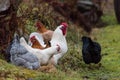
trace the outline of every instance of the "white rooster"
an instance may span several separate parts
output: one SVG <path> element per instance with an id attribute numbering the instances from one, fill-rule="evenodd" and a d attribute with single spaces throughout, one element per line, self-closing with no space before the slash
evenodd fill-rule
<path id="1" fill-rule="evenodd" d="M 52 38 L 50 42 L 51 42 L 51 46 L 59 45 L 60 47 L 59 53 L 54 55 L 53 56 L 50 60 L 50 64 L 51 63 L 55 65 L 57 65 L 59 59 L 66 53 L 68 49 L 66 40 L 67 26 L 68 26 L 67 23 L 62 23 L 61 25 L 56 28 L 53 34 Z"/>
<path id="2" fill-rule="evenodd" d="M 28 51 L 32 53 L 36 56 L 38 57 L 36 58 L 38 58 L 41 65 L 44 65 L 48 63 L 48 61 L 52 55 L 57 54 L 60 49 L 60 46 L 59 45 L 55 45 L 51 47 L 47 48 L 43 50 L 33 48 L 27 44 L 24 38 L 22 36 L 20 39 L 20 44 L 24 46 Z"/>

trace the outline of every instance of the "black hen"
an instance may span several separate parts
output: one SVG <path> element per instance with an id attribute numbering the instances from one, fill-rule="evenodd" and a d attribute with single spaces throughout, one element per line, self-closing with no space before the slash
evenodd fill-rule
<path id="1" fill-rule="evenodd" d="M 101 47 L 99 43 L 95 42 L 92 41 L 91 38 L 83 36 L 82 39 L 83 44 L 82 49 L 82 51 L 83 59 L 86 64 L 95 63 L 96 64 L 100 62 L 101 58 Z"/>

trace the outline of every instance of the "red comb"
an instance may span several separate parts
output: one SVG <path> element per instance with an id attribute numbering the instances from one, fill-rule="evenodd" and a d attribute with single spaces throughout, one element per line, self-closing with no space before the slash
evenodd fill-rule
<path id="1" fill-rule="evenodd" d="M 35 27 L 41 27 L 42 23 L 39 21 L 38 20 L 35 24 Z"/>
<path id="2" fill-rule="evenodd" d="M 35 39 L 35 36 L 32 36 L 30 39 L 30 40 Z"/>
<path id="3" fill-rule="evenodd" d="M 68 27 L 68 24 L 65 22 L 63 22 L 60 24 L 66 27 Z"/>

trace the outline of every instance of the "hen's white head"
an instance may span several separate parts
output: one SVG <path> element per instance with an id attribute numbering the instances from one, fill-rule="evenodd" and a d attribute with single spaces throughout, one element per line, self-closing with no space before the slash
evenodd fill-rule
<path id="1" fill-rule="evenodd" d="M 59 26 L 60 31 L 61 30 L 63 35 L 65 36 L 67 32 L 67 30 L 68 24 L 64 22 L 60 24 L 62 25 Z"/>

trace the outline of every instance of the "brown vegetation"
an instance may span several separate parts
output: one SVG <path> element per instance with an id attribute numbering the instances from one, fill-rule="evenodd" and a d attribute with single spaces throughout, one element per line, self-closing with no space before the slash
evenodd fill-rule
<path id="1" fill-rule="evenodd" d="M 8 59 L 9 55 L 7 54 L 5 54 L 6 49 L 8 45 L 13 37 L 14 32 L 16 31 L 18 26 L 17 21 L 17 17 L 16 19 L 18 5 L 14 5 L 16 4 L 20 3 L 18 2 L 20 1 L 12 0 L 10 1 L 10 5 L 9 8 L 5 10 L 0 12 L 0 33 L 1 31 L 0 36 L 0 43 L 1 47 L 0 48 L 1 50 L 0 51 L 1 55 L 5 56 L 5 57 L 8 61 L 9 57 Z"/>

